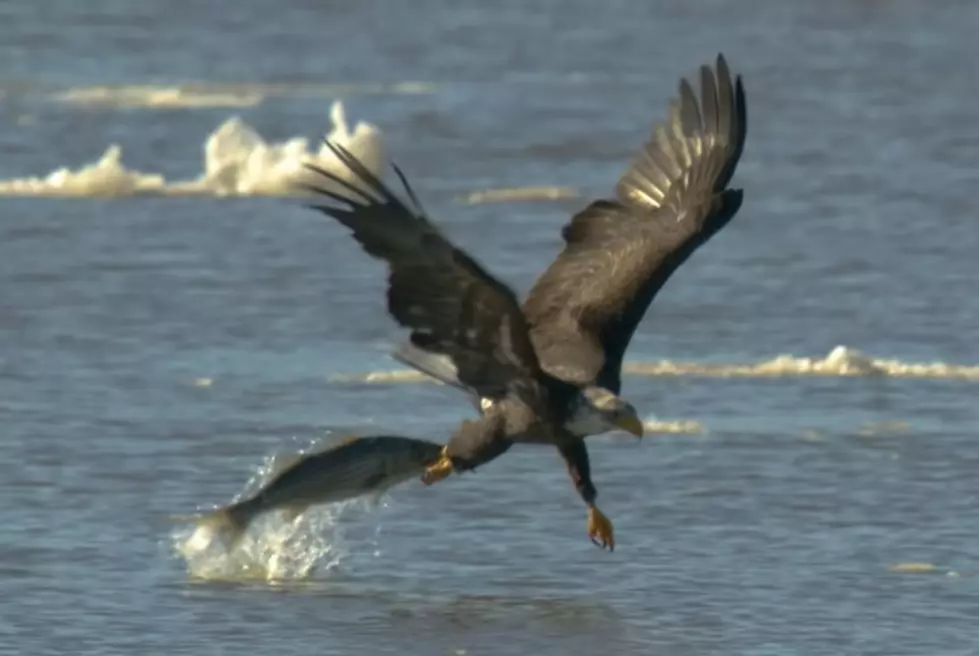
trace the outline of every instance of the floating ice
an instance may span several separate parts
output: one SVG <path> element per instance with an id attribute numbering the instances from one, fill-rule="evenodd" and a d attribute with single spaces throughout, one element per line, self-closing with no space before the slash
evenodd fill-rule
<path id="1" fill-rule="evenodd" d="M 286 196 L 298 193 L 295 183 L 304 179 L 329 188 L 335 186 L 307 172 L 302 163 L 311 162 L 354 182 L 321 140 L 316 140 L 317 150 L 311 150 L 308 138 L 295 137 L 279 143 L 266 141 L 257 131 L 238 116 L 231 116 L 207 138 L 203 148 L 203 171 L 197 178 L 169 181 L 161 174 L 127 168 L 123 162 L 123 150 L 121 144 L 111 144 L 98 160 L 75 169 L 62 167 L 47 175 L 0 180 L 0 196 L 128 197 L 146 195 L 186 196 L 191 195 L 224 196 Z M 270 85 L 227 85 L 215 88 L 134 86 L 72 89 L 54 96 L 56 100 L 72 104 L 146 107 L 247 106 L 257 104 L 266 95 L 298 91 L 292 88 L 283 89 Z M 332 130 L 325 136 L 329 141 L 343 146 L 358 158 L 370 172 L 382 178 L 387 166 L 387 155 L 382 132 L 374 125 L 360 120 L 350 130 L 342 101 L 333 101 L 330 112 Z M 570 187 L 533 187 L 475 190 L 458 198 L 465 204 L 510 202 L 555 201 L 577 197 L 580 192 Z M 431 90 L 423 84 L 403 83 L 392 87 L 350 87 L 359 93 L 376 92 L 423 93 Z M 323 89 L 313 88 L 309 93 L 324 93 Z M 28 122 L 31 117 L 20 117 L 18 123 Z"/>
<path id="2" fill-rule="evenodd" d="M 309 140 L 300 136 L 281 143 L 269 143 L 253 128 L 238 117 L 232 117 L 211 134 L 204 146 L 204 171 L 197 179 L 167 182 L 162 175 L 128 169 L 122 162 L 122 147 L 113 143 L 98 161 L 75 170 L 61 168 L 44 177 L 31 177 L 0 181 L 0 195 L 45 196 L 94 196 L 177 195 L 200 194 L 225 196 L 272 195 L 290 195 L 296 192 L 292 184 L 307 174 L 302 168 L 303 162 L 313 162 L 328 170 L 346 173 L 322 141 L 316 151 L 309 151 Z M 381 175 L 386 162 L 386 154 L 381 131 L 371 123 L 359 122 L 350 131 L 341 101 L 334 101 L 330 113 L 332 129 L 325 138 L 344 147 L 361 160 L 371 172 Z"/>
<path id="3" fill-rule="evenodd" d="M 127 169 L 122 163 L 122 148 L 117 144 L 112 144 L 96 162 L 81 167 L 74 171 L 66 167 L 60 168 L 43 178 L 33 177 L 0 181 L 0 195 L 49 196 L 128 196 L 150 193 L 162 193 L 166 185 L 163 176 Z"/>
<path id="4" fill-rule="evenodd" d="M 743 363 L 717 364 L 663 360 L 651 362 L 628 362 L 623 365 L 624 374 L 656 376 L 753 377 L 824 376 L 833 377 L 885 377 L 963 380 L 979 380 L 979 365 L 965 365 L 940 362 L 924 363 L 905 362 L 900 360 L 871 357 L 857 350 L 838 345 L 823 358 L 785 355 L 755 363 Z M 386 370 L 339 377 L 338 381 L 375 382 L 436 382 L 423 374 L 410 369 Z"/>
<path id="5" fill-rule="evenodd" d="M 523 187 L 479 190 L 468 193 L 461 200 L 470 205 L 495 202 L 515 202 L 552 201 L 577 198 L 580 194 L 579 190 L 570 187 L 550 186 L 542 186 L 538 187 Z"/>
<path id="6" fill-rule="evenodd" d="M 76 88 L 54 94 L 51 99 L 68 104 L 137 108 L 153 108 L 250 107 L 256 105 L 264 99 L 264 93 L 259 89 L 239 88 L 209 89 L 192 85 L 184 86 L 127 85 L 123 86 L 100 86 Z"/>
<path id="7" fill-rule="evenodd" d="M 303 168 L 303 162 L 313 162 L 332 172 L 346 171 L 325 144 L 320 143 L 320 148 L 314 153 L 310 153 L 307 139 L 300 137 L 278 144 L 269 144 L 252 128 L 235 116 L 228 120 L 210 136 L 205 146 L 205 171 L 198 184 L 219 195 L 287 195 L 293 193 L 292 184 L 307 174 Z M 377 127 L 359 121 L 352 132 L 348 128 L 343 105 L 338 101 L 333 103 L 330 114 L 334 129 L 326 136 L 328 140 L 344 147 L 359 159 L 373 173 L 380 174 L 386 159 L 382 136 Z"/>
<path id="8" fill-rule="evenodd" d="M 173 110 L 186 108 L 251 107 L 261 103 L 269 98 L 282 97 L 331 98 L 373 94 L 421 94 L 434 92 L 438 87 L 432 83 L 406 81 L 391 84 L 373 83 L 329 84 L 265 83 L 194 83 L 170 85 L 106 85 L 75 87 L 46 94 L 48 100 L 63 104 L 90 107 L 99 107 Z"/>
<path id="9" fill-rule="evenodd" d="M 644 433 L 648 435 L 657 434 L 704 434 L 706 430 L 703 424 L 694 420 L 670 420 L 648 419 L 643 422 L 644 429 Z"/>

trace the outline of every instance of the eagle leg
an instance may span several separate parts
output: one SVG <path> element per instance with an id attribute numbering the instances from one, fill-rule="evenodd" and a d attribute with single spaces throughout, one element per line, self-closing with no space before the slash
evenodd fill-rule
<path id="1" fill-rule="evenodd" d="M 566 462 L 569 473 L 580 495 L 588 506 L 588 514 L 587 531 L 590 539 L 597 546 L 610 551 L 614 550 L 614 535 L 612 523 L 595 505 L 597 491 L 591 479 L 589 455 L 583 439 L 570 439 L 558 445 L 560 451 Z"/>
<path id="2" fill-rule="evenodd" d="M 448 446 L 443 446 L 439 459 L 434 463 L 428 466 L 422 475 L 421 480 L 426 485 L 431 485 L 449 476 L 453 470 L 453 464 L 448 454 Z"/>
<path id="3" fill-rule="evenodd" d="M 590 505 L 588 513 L 588 534 L 592 542 L 598 546 L 613 551 L 615 546 L 613 526 L 610 520 L 594 505 Z"/>
<path id="4" fill-rule="evenodd" d="M 475 421 L 465 421 L 443 448 L 438 459 L 426 469 L 421 478 L 424 484 L 430 485 L 449 476 L 454 471 L 461 472 L 470 471 L 497 458 L 508 450 L 512 444 L 501 428 L 502 417 L 485 417 Z"/>

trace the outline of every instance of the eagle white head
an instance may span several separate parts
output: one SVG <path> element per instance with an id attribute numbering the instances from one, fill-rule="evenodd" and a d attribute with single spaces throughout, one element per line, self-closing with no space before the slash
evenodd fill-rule
<path id="1" fill-rule="evenodd" d="M 571 416 L 564 426 L 574 434 L 583 437 L 592 436 L 619 429 L 631 433 L 639 438 L 643 437 L 643 424 L 634 406 L 606 388 L 595 386 L 590 386 L 583 389 L 581 395 L 573 406 Z"/>

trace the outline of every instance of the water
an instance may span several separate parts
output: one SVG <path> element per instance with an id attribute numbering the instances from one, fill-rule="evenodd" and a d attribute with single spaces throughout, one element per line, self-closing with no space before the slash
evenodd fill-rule
<path id="1" fill-rule="evenodd" d="M 0 179 L 7 181 L 0 225 L 0 470 L 3 504 L 0 550 L 0 651 L 15 654 L 567 654 L 972 654 L 979 597 L 976 503 L 979 298 L 975 293 L 976 187 L 979 5 L 964 1 L 698 2 L 518 3 L 241 1 L 232 5 L 154 0 L 140 3 L 6 2 L 0 10 Z M 351 131 L 358 122 L 375 125 L 429 208 L 452 236 L 523 293 L 558 250 L 558 227 L 591 196 L 606 193 L 677 86 L 719 50 L 745 78 L 750 114 L 748 145 L 734 182 L 747 194 L 740 216 L 678 272 L 657 301 L 630 348 L 625 394 L 660 425 L 642 444 L 617 436 L 595 439 L 590 448 L 602 507 L 615 523 L 619 547 L 610 555 L 588 543 L 582 506 L 552 450 L 523 447 L 476 473 L 427 488 L 406 483 L 372 509 L 359 503 L 315 513 L 300 533 L 327 550 L 305 552 L 308 575 L 209 581 L 191 573 L 170 515 L 227 502 L 252 484 L 269 456 L 348 429 L 442 438 L 471 410 L 460 396 L 440 386 L 385 380 L 390 347 L 403 336 L 384 314 L 382 268 L 362 255 L 343 231 L 267 185 L 208 184 L 206 141 L 235 116 L 268 146 L 307 141 L 256 159 L 251 180 L 275 180 L 332 129 L 330 103 L 341 100 Z M 152 188 L 107 184 L 17 186 L 13 182 L 92 164 L 114 143 L 122 149 L 124 169 L 158 177 Z M 486 189 L 554 187 L 555 200 L 486 203 Z"/>

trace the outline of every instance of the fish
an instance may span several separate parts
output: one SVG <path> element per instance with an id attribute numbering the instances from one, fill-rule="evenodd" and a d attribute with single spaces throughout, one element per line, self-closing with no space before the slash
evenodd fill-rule
<path id="1" fill-rule="evenodd" d="M 376 498 L 395 485 L 422 474 L 426 468 L 440 458 L 443 445 L 425 440 L 398 436 L 379 435 L 346 438 L 326 450 L 302 455 L 276 475 L 257 492 L 244 500 L 195 516 L 177 516 L 177 519 L 191 519 L 199 526 L 215 529 L 228 536 L 231 549 L 237 545 L 253 521 L 260 516 L 274 510 L 280 510 L 285 521 L 293 521 L 311 506 L 333 503 L 370 494 Z"/>

